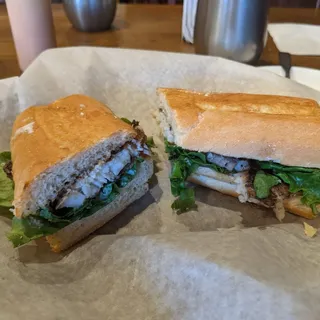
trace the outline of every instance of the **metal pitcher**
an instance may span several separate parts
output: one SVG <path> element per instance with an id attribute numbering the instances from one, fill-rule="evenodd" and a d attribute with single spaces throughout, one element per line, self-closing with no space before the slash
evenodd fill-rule
<path id="1" fill-rule="evenodd" d="M 116 10 L 117 0 L 63 0 L 64 8 L 67 16 L 70 21 L 75 28 L 80 30 L 90 32 L 106 30 L 110 28 L 115 16 Z"/>
<path id="2" fill-rule="evenodd" d="M 269 0 L 198 0 L 198 3 L 195 26 L 195 37 L 194 41 L 195 45 L 196 53 L 223 57 L 229 59 L 245 63 L 253 63 L 258 60 L 263 50 L 267 34 L 267 21 L 269 4 Z"/>

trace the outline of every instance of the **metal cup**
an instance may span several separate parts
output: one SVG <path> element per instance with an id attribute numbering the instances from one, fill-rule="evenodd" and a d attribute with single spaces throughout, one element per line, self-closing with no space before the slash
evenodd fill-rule
<path id="1" fill-rule="evenodd" d="M 268 0 L 198 0 L 198 5 L 195 26 L 195 45 L 196 53 L 223 57 L 229 59 L 245 63 L 253 63 L 258 60 L 263 50 L 265 37 L 267 30 L 267 21 L 269 4 Z"/>
<path id="2" fill-rule="evenodd" d="M 68 18 L 74 27 L 79 30 L 89 32 L 100 31 L 109 29 L 114 19 L 116 10 L 117 0 L 63 0 L 64 6 L 65 11 Z"/>

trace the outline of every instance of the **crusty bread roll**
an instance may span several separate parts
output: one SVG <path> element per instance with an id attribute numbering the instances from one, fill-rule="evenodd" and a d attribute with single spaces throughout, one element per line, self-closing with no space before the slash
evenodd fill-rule
<path id="1" fill-rule="evenodd" d="M 204 152 L 212 152 L 226 156 L 260 160 L 272 160 L 288 166 L 300 166 L 320 168 L 320 150 L 319 146 L 320 128 L 320 109 L 317 102 L 309 99 L 263 95 L 233 93 L 219 94 L 206 94 L 178 89 L 171 89 L 159 88 L 158 92 L 162 109 L 161 118 L 161 126 L 168 141 L 186 149 Z"/>
<path id="2" fill-rule="evenodd" d="M 89 97 L 81 95 L 73 95 L 53 102 L 50 106 L 36 106 L 27 109 L 18 116 L 14 124 L 11 141 L 11 147 L 13 167 L 13 177 L 15 184 L 14 200 L 15 214 L 18 218 L 24 213 L 33 212 L 45 205 L 48 200 L 53 200 L 61 187 L 92 165 L 105 157 L 110 157 L 112 151 L 120 147 L 128 141 L 134 138 L 137 134 L 131 126 L 115 116 L 111 111 L 98 101 Z"/>
<path id="3" fill-rule="evenodd" d="M 13 177 L 15 185 L 14 196 L 14 213 L 16 217 L 22 218 L 35 213 L 39 210 L 52 205 L 62 192 L 90 173 L 98 165 L 107 163 L 112 159 L 122 150 L 132 144 L 136 153 L 144 152 L 144 142 L 140 140 L 142 131 L 135 128 L 118 118 L 104 105 L 95 99 L 82 95 L 73 95 L 68 97 L 58 100 L 47 106 L 40 106 L 30 107 L 19 115 L 14 123 L 11 142 L 13 170 Z M 47 237 L 54 251 L 63 250 L 100 227 L 134 201 L 142 196 L 148 189 L 147 183 L 153 172 L 153 167 L 149 152 L 148 156 L 143 154 L 145 161 L 138 165 L 138 173 L 126 187 L 120 189 L 120 193 L 115 200 L 108 205 L 92 215 L 69 225 L 54 235 Z"/>
<path id="4" fill-rule="evenodd" d="M 159 119 L 163 134 L 168 141 L 186 149 L 205 153 L 210 152 L 227 157 L 265 161 L 273 161 L 289 166 L 296 166 L 320 168 L 320 110 L 319 105 L 315 100 L 301 98 L 237 93 L 203 93 L 179 89 L 159 88 L 157 92 L 160 99 Z M 248 186 L 248 172 L 229 174 L 218 173 L 210 169 L 201 167 L 187 179 L 190 181 L 238 198 L 242 203 L 247 201 L 266 206 L 264 202 L 251 196 Z M 294 195 L 281 200 L 282 205 L 289 212 L 311 219 L 315 217 L 310 207 L 302 204 L 300 195 Z M 274 210 L 278 210 L 280 206 L 275 206 Z M 320 204 L 316 207 L 320 212 Z"/>

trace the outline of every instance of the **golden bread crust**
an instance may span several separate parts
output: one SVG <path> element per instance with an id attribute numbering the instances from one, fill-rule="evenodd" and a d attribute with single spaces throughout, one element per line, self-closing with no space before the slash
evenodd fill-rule
<path id="1" fill-rule="evenodd" d="M 100 102 L 87 96 L 81 95 L 73 95 L 58 100 L 47 106 L 36 106 L 28 108 L 17 117 L 13 127 L 11 142 L 11 147 L 13 166 L 13 176 L 15 184 L 15 201 L 21 198 L 26 188 L 42 173 L 56 164 L 74 156 L 103 140 L 108 138 L 121 131 L 133 137 L 137 134 L 131 126 L 115 116 L 107 107 Z"/>
<path id="2" fill-rule="evenodd" d="M 272 160 L 288 166 L 299 166 L 320 168 L 320 110 L 318 102 L 308 99 L 291 97 L 233 93 L 219 94 L 207 94 L 177 89 L 170 89 L 160 88 L 157 93 L 163 97 L 171 110 L 174 124 L 174 143 L 186 149 L 195 150 L 203 152 L 214 152 L 226 156 L 262 160 Z"/>
<path id="3" fill-rule="evenodd" d="M 295 196 L 297 197 L 292 197 L 284 200 L 284 206 L 287 211 L 305 218 L 309 219 L 313 219 L 317 217 L 312 211 L 310 207 L 301 203 L 301 197 Z M 317 208 L 320 212 L 320 205 L 318 205 Z"/>

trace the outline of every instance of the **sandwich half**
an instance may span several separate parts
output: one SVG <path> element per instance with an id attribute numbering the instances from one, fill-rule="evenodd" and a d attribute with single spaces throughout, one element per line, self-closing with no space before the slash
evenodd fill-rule
<path id="1" fill-rule="evenodd" d="M 195 207 L 194 192 L 187 180 L 238 198 L 240 202 L 250 202 L 274 209 L 278 217 L 283 217 L 285 210 L 310 219 L 317 216 L 320 212 L 320 109 L 318 103 L 312 100 L 292 97 L 235 93 L 217 94 L 202 93 L 178 89 L 158 88 L 158 94 L 160 99 L 159 118 L 172 168 L 170 179 L 172 192 L 176 199 L 172 207 L 180 213 Z"/>
<path id="2" fill-rule="evenodd" d="M 45 236 L 53 251 L 59 252 L 69 247 L 102 226 L 134 201 L 142 197 L 148 190 L 148 181 L 153 173 L 153 164 L 150 151 L 146 143 L 146 136 L 136 121 L 130 124 L 129 120 L 117 118 L 106 106 L 92 98 L 82 95 L 72 95 L 54 102 L 47 106 L 30 107 L 19 115 L 14 124 L 11 141 L 12 167 L 14 186 L 14 217 L 11 231 L 8 236 L 15 246 L 19 246 L 31 240 Z"/>

